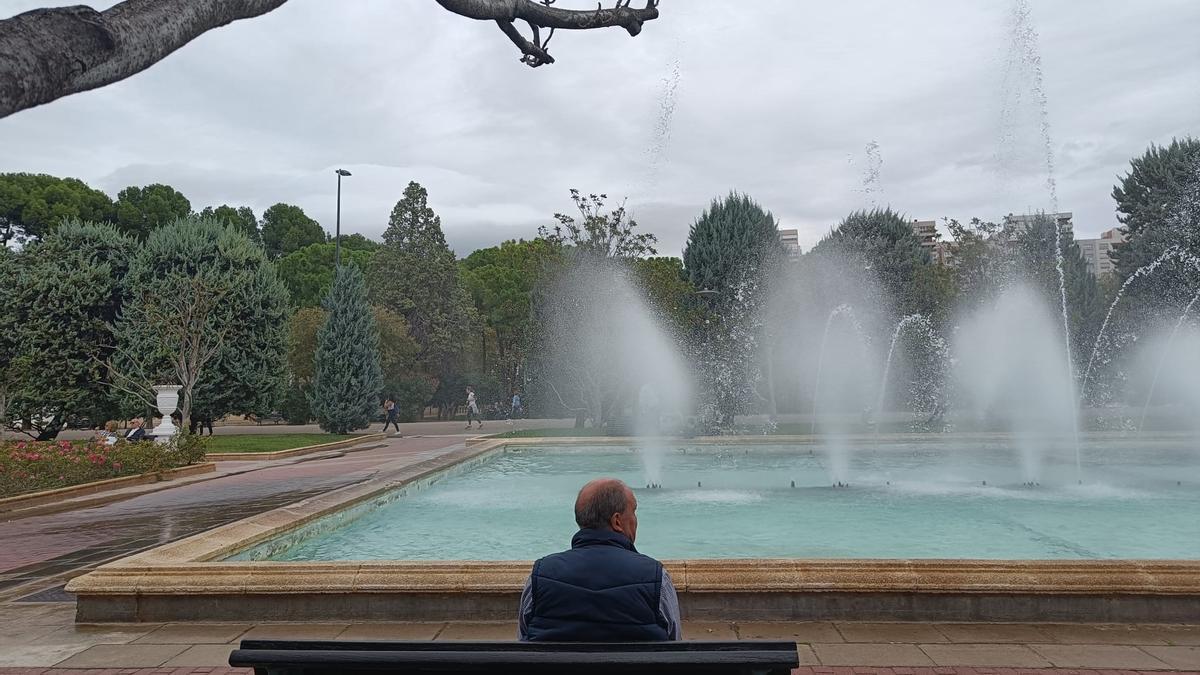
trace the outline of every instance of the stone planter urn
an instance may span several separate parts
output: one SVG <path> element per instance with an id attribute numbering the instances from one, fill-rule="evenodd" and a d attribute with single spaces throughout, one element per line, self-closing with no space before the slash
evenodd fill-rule
<path id="1" fill-rule="evenodd" d="M 178 431 L 171 418 L 171 414 L 175 412 L 178 406 L 180 385 L 157 385 L 152 387 L 155 391 L 158 410 L 162 416 L 160 423 L 151 431 L 156 443 L 167 443 Z"/>

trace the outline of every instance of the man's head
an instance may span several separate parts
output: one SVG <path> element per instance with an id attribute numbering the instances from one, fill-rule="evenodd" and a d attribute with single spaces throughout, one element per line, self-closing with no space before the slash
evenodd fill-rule
<path id="1" fill-rule="evenodd" d="M 143 419 L 139 417 L 140 418 L 133 418 L 130 422 L 130 426 L 134 428 L 142 427 L 143 423 Z"/>
<path id="2" fill-rule="evenodd" d="M 636 539 L 637 519 L 636 513 L 637 501 L 633 491 L 621 481 L 613 478 L 603 478 L 591 481 L 580 490 L 575 505 L 575 518 L 579 528 L 608 530 L 620 533 L 626 536 L 632 544 Z"/>

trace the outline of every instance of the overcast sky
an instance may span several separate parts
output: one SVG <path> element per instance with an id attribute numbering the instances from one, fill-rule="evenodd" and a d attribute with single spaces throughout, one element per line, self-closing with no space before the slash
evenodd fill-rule
<path id="1" fill-rule="evenodd" d="M 425 184 L 451 245 L 460 255 L 511 238 L 528 237 L 570 205 L 568 187 L 625 198 L 643 228 L 660 236 L 660 254 L 680 255 L 689 227 L 712 198 L 734 189 L 748 193 L 776 215 L 782 228 L 798 228 L 806 250 L 850 210 L 874 203 L 890 205 L 914 218 L 998 218 L 1007 213 L 1050 208 L 1039 126 L 1025 77 L 1013 88 L 1001 84 L 1012 41 L 1012 0 L 858 0 L 811 2 L 792 0 L 662 0 L 660 17 L 634 39 L 619 29 L 557 33 L 550 47 L 558 63 L 530 70 L 495 25 L 452 16 L 431 0 L 292 0 L 275 12 L 208 33 L 139 76 L 0 119 L 0 172 L 28 171 L 78 177 L 114 196 L 126 185 L 164 182 L 184 192 L 196 210 L 211 204 L 250 205 L 258 214 L 277 201 L 296 203 L 333 232 L 336 166 L 354 172 L 343 184 L 343 230 L 378 237 L 409 179 Z M 1074 211 L 1077 236 L 1091 236 L 1116 225 L 1110 191 L 1132 157 L 1175 136 L 1200 135 L 1200 3 L 1195 0 L 1032 0 L 1032 17 L 1039 36 L 1060 209 Z M 0 0 L 0 18 L 49 3 L 42 0 Z M 878 142 L 878 182 L 863 188 L 873 166 L 865 146 Z M 1002 132 L 1004 109 L 1017 110 L 1015 134 Z M 559 7 L 592 7 L 584 0 L 558 0 Z"/>

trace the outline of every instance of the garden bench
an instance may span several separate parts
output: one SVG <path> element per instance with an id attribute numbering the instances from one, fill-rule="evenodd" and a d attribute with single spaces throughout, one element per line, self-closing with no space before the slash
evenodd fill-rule
<path id="1" fill-rule="evenodd" d="M 234 667 L 253 667 L 257 675 L 331 675 L 344 672 L 391 672 L 417 675 L 455 673 L 548 673 L 578 675 L 617 673 L 624 675 L 676 674 L 701 675 L 786 675 L 799 664 L 795 642 L 783 641 L 587 643 L 412 641 L 320 641 L 242 640 L 240 648 L 230 653 L 229 664 Z"/>

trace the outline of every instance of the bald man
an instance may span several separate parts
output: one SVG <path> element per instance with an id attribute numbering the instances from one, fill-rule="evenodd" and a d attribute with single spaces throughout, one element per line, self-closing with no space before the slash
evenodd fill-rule
<path id="1" fill-rule="evenodd" d="M 608 478 L 591 481 L 580 490 L 575 505 L 575 519 L 580 529 L 573 537 L 570 550 L 544 557 L 536 562 L 522 593 L 519 617 L 519 638 L 525 641 L 554 641 L 607 642 L 680 640 L 681 636 L 678 598 L 670 576 L 657 560 L 638 553 L 634 546 L 637 527 L 637 500 L 631 489 L 619 480 Z"/>

